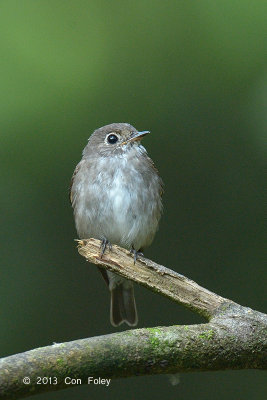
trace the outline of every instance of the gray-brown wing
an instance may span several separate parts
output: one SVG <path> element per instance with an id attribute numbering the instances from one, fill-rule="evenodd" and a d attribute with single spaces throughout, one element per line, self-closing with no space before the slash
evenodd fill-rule
<path id="1" fill-rule="evenodd" d="M 69 199 L 72 206 L 73 206 L 74 201 L 73 192 L 72 190 L 73 186 L 74 180 L 81 167 L 81 161 L 76 167 L 72 176 L 69 188 Z"/>

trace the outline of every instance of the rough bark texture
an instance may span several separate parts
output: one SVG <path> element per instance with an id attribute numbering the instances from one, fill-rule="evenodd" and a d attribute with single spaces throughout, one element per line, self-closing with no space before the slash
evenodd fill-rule
<path id="1" fill-rule="evenodd" d="M 78 241 L 78 250 L 81 255 L 91 262 L 99 265 L 126 278 L 133 280 L 155 292 L 159 293 L 164 296 L 185 306 L 209 319 L 222 304 L 230 301 L 213 293 L 206 289 L 201 287 L 195 282 L 176 272 L 143 257 L 139 257 L 134 265 L 133 257 L 130 252 L 118 246 L 114 245 L 111 251 L 107 251 L 101 259 L 99 249 L 100 240 L 90 239 L 88 240 L 82 240 Z"/>
<path id="2" fill-rule="evenodd" d="M 267 315 L 255 311 L 218 296 L 185 277 L 143 258 L 135 264 L 129 262 L 129 252 L 116 246 L 101 259 L 99 255 L 99 241 L 91 239 L 79 242 L 79 252 L 91 261 L 123 276 L 133 280 L 186 306 L 206 317 L 210 323 L 197 325 L 162 327 L 139 329 L 74 341 L 41 348 L 4 358 L 0 360 L 0 399 L 15 399 L 47 391 L 57 390 L 74 386 L 65 382 L 66 377 L 80 379 L 82 384 L 88 384 L 88 377 L 116 378 L 142 375 L 197 371 L 211 371 L 229 369 L 267 369 Z M 38 377 L 56 377 L 58 384 L 38 384 Z M 30 377 L 30 384 L 23 384 L 23 377 Z"/>

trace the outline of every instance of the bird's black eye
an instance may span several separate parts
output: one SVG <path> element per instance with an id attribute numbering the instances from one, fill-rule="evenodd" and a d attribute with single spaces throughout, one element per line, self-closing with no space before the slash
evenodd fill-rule
<path id="1" fill-rule="evenodd" d="M 109 134 L 107 138 L 108 143 L 113 144 L 115 144 L 118 140 L 118 139 L 117 135 L 113 134 Z"/>

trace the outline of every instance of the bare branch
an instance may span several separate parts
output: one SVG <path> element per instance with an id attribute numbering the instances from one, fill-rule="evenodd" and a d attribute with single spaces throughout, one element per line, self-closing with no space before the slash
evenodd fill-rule
<path id="1" fill-rule="evenodd" d="M 88 384 L 88 377 L 110 379 L 140 375 L 161 374 L 181 372 L 212 371 L 230 369 L 256 368 L 260 369 L 267 368 L 266 347 L 266 336 L 264 341 L 263 331 L 266 325 L 261 318 L 260 313 L 253 312 L 249 314 L 242 312 L 238 309 L 232 308 L 232 325 L 225 319 L 214 323 L 185 326 L 162 327 L 132 330 L 114 334 L 91 338 L 40 348 L 5 358 L 0 360 L 0 386 L 1 400 L 10 399 L 16 399 L 38 393 L 71 387 L 70 378 L 80 379 L 82 384 Z M 38 377 L 53 377 L 52 384 L 38 384 Z M 23 384 L 24 377 L 30 377 L 30 383 Z M 254 325 L 254 330 L 251 329 L 252 325 L 244 321 L 248 318 Z"/>
<path id="2" fill-rule="evenodd" d="M 200 286 L 195 282 L 176 272 L 143 257 L 138 258 L 137 262 L 134 264 L 133 258 L 129 251 L 113 244 L 111 252 L 107 250 L 101 259 L 100 254 L 100 241 L 92 238 L 91 239 L 78 241 L 78 252 L 89 261 L 144 286 L 149 289 L 185 306 L 209 319 L 214 315 L 220 306 L 224 305 L 230 301 Z"/>

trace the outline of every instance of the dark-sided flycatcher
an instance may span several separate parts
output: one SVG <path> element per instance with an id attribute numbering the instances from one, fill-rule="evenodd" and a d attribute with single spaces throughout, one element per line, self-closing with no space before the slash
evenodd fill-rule
<path id="1" fill-rule="evenodd" d="M 94 131 L 83 151 L 83 156 L 73 174 L 70 191 L 70 198 L 73 207 L 76 227 L 79 237 L 83 239 L 92 237 L 102 240 L 101 254 L 105 253 L 106 245 L 110 248 L 113 243 L 133 251 L 135 261 L 138 253 L 151 244 L 157 229 L 162 210 L 162 203 L 161 198 L 163 190 L 163 184 L 153 163 L 140 141 L 149 131 L 138 132 L 132 125 L 125 123 L 112 123 Z M 106 270 L 100 269 L 103 276 L 108 285 L 111 295 L 110 318 L 112 325 L 117 326 L 124 322 L 131 326 L 135 326 L 138 320 L 132 282 Z"/>

